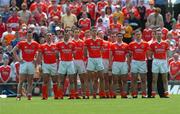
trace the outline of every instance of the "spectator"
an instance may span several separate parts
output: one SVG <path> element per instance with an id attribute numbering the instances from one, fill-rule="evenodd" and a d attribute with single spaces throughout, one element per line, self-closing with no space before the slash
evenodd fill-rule
<path id="1" fill-rule="evenodd" d="M 107 29 L 103 24 L 103 20 L 100 18 L 99 18 L 96 25 L 97 31 L 102 31 L 106 34 Z"/>
<path id="2" fill-rule="evenodd" d="M 88 3 L 86 4 L 90 15 L 92 20 L 91 23 L 93 27 L 95 25 L 96 15 L 96 5 L 93 1 L 92 3 L 92 0 L 88 0 Z"/>
<path id="3" fill-rule="evenodd" d="M 170 12 L 167 12 L 165 16 L 165 21 L 164 22 L 165 28 L 166 28 L 170 31 L 172 28 L 173 23 L 176 21 L 172 16 Z"/>
<path id="4" fill-rule="evenodd" d="M 142 31 L 145 27 L 145 25 L 146 19 L 145 21 L 146 12 L 146 8 L 144 2 L 144 0 L 140 0 L 140 4 L 137 8 L 140 15 L 140 19 L 141 23 L 140 22 L 141 29 Z"/>
<path id="5" fill-rule="evenodd" d="M 174 61 L 170 62 L 170 78 L 171 80 L 175 80 L 180 81 L 180 60 L 178 52 L 177 54 L 176 52 L 173 56 L 173 60 Z"/>
<path id="6" fill-rule="evenodd" d="M 101 18 L 103 21 L 102 25 L 103 23 L 103 27 L 104 25 L 107 29 L 108 28 L 110 24 L 109 19 L 105 13 L 105 10 L 103 8 L 101 11 L 101 15 L 98 17 Z"/>
<path id="7" fill-rule="evenodd" d="M 7 27 L 7 31 L 6 31 L 2 34 L 1 41 L 2 42 L 4 42 L 9 45 L 11 41 L 15 38 L 15 31 L 13 31 L 11 26 L 8 24 Z"/>
<path id="8" fill-rule="evenodd" d="M 19 15 L 21 22 L 22 20 L 22 23 L 28 24 L 31 18 L 31 13 L 28 9 L 27 11 L 27 4 L 26 3 L 22 3 L 21 7 L 22 11 L 21 9 L 18 13 L 18 17 Z"/>
<path id="9" fill-rule="evenodd" d="M 87 16 L 86 12 L 83 12 L 82 14 L 82 18 L 79 20 L 78 25 L 82 31 L 90 30 L 91 26 L 91 21 Z"/>
<path id="10" fill-rule="evenodd" d="M 133 29 L 129 23 L 128 19 L 127 21 L 126 19 L 124 22 L 124 30 L 125 34 L 124 32 L 123 42 L 124 42 L 128 44 L 132 41 Z"/>
<path id="11" fill-rule="evenodd" d="M 180 5 L 180 1 L 178 0 L 176 0 L 174 4 L 174 16 L 177 20 L 179 13 L 180 15 L 180 9 L 179 11 Z"/>
<path id="12" fill-rule="evenodd" d="M 52 20 L 49 24 L 48 29 L 50 32 L 55 34 L 55 28 L 58 26 L 62 27 L 61 26 L 59 21 L 59 17 L 58 16 L 54 16 Z"/>
<path id="13" fill-rule="evenodd" d="M 11 13 L 9 9 L 9 6 L 7 5 L 3 7 L 5 8 L 4 9 L 1 15 L 2 15 L 2 21 L 6 23 L 8 19 L 11 15 Z"/>
<path id="14" fill-rule="evenodd" d="M 134 12 L 128 12 L 130 13 L 129 17 L 130 16 L 128 20 L 129 22 L 129 23 L 133 29 L 134 30 L 141 28 L 140 24 L 140 20 L 136 18 Z"/>
<path id="15" fill-rule="evenodd" d="M 155 26 L 160 26 L 160 22 L 161 24 L 163 22 L 163 18 L 161 14 L 160 15 L 161 9 L 160 8 L 156 8 L 154 13 L 151 14 L 147 17 L 147 21 L 150 27 L 153 28 Z"/>
<path id="16" fill-rule="evenodd" d="M 31 4 L 30 8 L 29 8 L 32 13 L 37 9 L 39 8 L 43 10 L 41 11 L 47 13 L 47 9 L 48 9 L 45 3 L 41 2 L 41 0 L 34 0 L 34 3 Z"/>
<path id="17" fill-rule="evenodd" d="M 11 0 L 11 5 L 10 10 L 11 12 L 18 11 L 19 11 L 19 9 L 16 4 L 16 0 Z"/>
<path id="18" fill-rule="evenodd" d="M 155 7 L 158 7 L 163 10 L 162 11 L 161 13 L 163 17 L 164 20 L 165 18 L 165 14 L 167 10 L 168 2 L 168 0 L 155 0 Z"/>
<path id="19" fill-rule="evenodd" d="M 124 18 L 124 14 L 121 10 L 121 8 L 118 4 L 116 7 L 116 11 L 113 13 L 113 17 L 116 17 L 114 16 L 118 17 L 118 22 L 121 24 L 123 24 L 124 20 L 125 16 Z"/>
<path id="20" fill-rule="evenodd" d="M 1 39 L 2 35 L 6 30 L 6 26 L 4 22 L 2 20 L 2 15 L 0 13 L 0 37 Z"/>
<path id="21" fill-rule="evenodd" d="M 12 11 L 12 15 L 8 18 L 7 23 L 8 24 L 11 26 L 13 31 L 18 31 L 20 28 L 20 19 L 17 14 L 17 10 L 13 10 L 15 11 Z"/>
<path id="22" fill-rule="evenodd" d="M 64 16 L 63 14 L 61 21 L 63 25 L 63 28 L 70 27 L 70 28 L 75 25 L 77 25 L 77 17 L 73 14 L 72 14 L 70 9 L 68 8 L 66 8 L 66 12 L 67 12 Z"/>

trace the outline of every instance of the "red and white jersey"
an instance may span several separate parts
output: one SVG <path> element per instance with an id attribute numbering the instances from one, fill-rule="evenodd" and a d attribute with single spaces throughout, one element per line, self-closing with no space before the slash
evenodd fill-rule
<path id="1" fill-rule="evenodd" d="M 95 13 L 96 15 L 96 4 L 93 2 L 89 3 L 86 4 L 90 15 L 93 20 L 97 19 L 96 18 Z"/>
<path id="2" fill-rule="evenodd" d="M 167 52 L 169 49 L 169 45 L 166 41 L 162 41 L 159 43 L 156 41 L 154 42 L 150 45 L 150 48 L 153 53 L 155 59 L 166 59 L 167 57 Z"/>
<path id="3" fill-rule="evenodd" d="M 109 21 L 110 26 L 113 22 L 113 18 L 114 18 L 112 14 L 109 16 L 108 15 Z"/>
<path id="4" fill-rule="evenodd" d="M 65 61 L 72 61 L 73 59 L 73 58 L 75 47 L 74 43 L 70 41 L 66 43 L 63 41 L 56 44 L 57 49 L 60 53 L 60 60 Z"/>
<path id="5" fill-rule="evenodd" d="M 107 5 L 109 4 L 105 1 L 101 2 L 103 1 L 99 1 L 98 3 L 97 1 L 97 11 L 99 12 L 103 9 L 104 9 L 106 5 Z"/>
<path id="6" fill-rule="evenodd" d="M 91 20 L 88 18 L 83 19 L 85 18 L 81 18 L 78 23 L 78 24 L 81 28 L 82 31 L 90 30 L 91 26 Z"/>
<path id="7" fill-rule="evenodd" d="M 110 53 L 111 43 L 109 41 L 105 41 L 104 39 L 102 47 L 102 58 L 105 59 L 109 59 Z"/>
<path id="8" fill-rule="evenodd" d="M 172 38 L 176 41 L 176 46 L 178 46 L 179 42 L 179 35 L 180 35 L 177 29 L 175 30 L 171 30 L 170 33 L 172 34 Z"/>
<path id="9" fill-rule="evenodd" d="M 146 54 L 149 49 L 149 44 L 147 42 L 143 41 L 139 42 L 134 41 L 130 43 L 128 47 L 130 51 L 132 54 L 132 59 L 134 60 L 141 61 L 145 61 L 146 59 Z"/>
<path id="10" fill-rule="evenodd" d="M 1 39 L 2 35 L 6 30 L 6 28 L 5 23 L 0 23 L 0 37 Z"/>
<path id="11" fill-rule="evenodd" d="M 180 72 L 180 61 L 172 61 L 170 64 L 170 74 L 174 75 L 179 72 Z M 180 80 L 180 75 L 177 75 L 175 79 L 178 80 Z"/>
<path id="12" fill-rule="evenodd" d="M 17 31 L 19 30 L 20 26 L 19 22 L 20 24 L 20 18 L 17 16 L 12 16 L 8 18 L 7 22 L 12 28 L 12 30 Z"/>
<path id="13" fill-rule="evenodd" d="M 112 23 L 111 25 L 110 23 L 110 28 L 113 33 L 115 32 L 116 33 L 120 32 L 121 30 L 122 25 L 119 23 L 116 24 Z"/>
<path id="14" fill-rule="evenodd" d="M 43 62 L 47 64 L 51 64 L 56 63 L 56 52 L 57 48 L 56 50 L 56 45 L 52 43 L 50 45 L 46 43 L 41 45 L 39 50 L 42 54 L 43 58 Z"/>
<path id="15" fill-rule="evenodd" d="M 130 15 L 129 11 L 130 12 L 130 10 L 128 10 L 126 6 L 125 5 L 122 9 L 122 11 L 125 17 L 125 19 L 129 19 Z M 131 11 L 133 11 L 134 15 L 137 19 L 140 19 L 140 15 L 139 12 L 136 7 L 133 7 Z"/>
<path id="16" fill-rule="evenodd" d="M 62 8 L 61 5 L 53 6 L 54 5 L 50 5 L 49 7 L 48 5 L 48 13 L 52 12 L 54 8 L 55 7 L 57 7 L 58 11 L 62 12 Z"/>
<path id="17" fill-rule="evenodd" d="M 162 30 L 162 40 L 166 40 L 167 39 L 167 35 L 169 31 L 168 30 L 167 28 L 163 27 Z"/>
<path id="18" fill-rule="evenodd" d="M 96 38 L 94 41 L 92 38 L 88 38 L 90 39 L 85 40 L 85 46 L 87 46 L 88 53 L 90 58 L 100 58 L 101 56 L 102 48 L 103 44 L 103 40 L 99 38 Z"/>
<path id="19" fill-rule="evenodd" d="M 152 9 L 150 9 L 150 8 L 146 10 L 146 15 L 147 17 L 151 14 L 155 12 L 154 8 Z"/>
<path id="20" fill-rule="evenodd" d="M 84 60 L 84 41 L 79 39 L 80 40 L 72 40 L 72 42 L 73 42 L 75 46 L 74 51 L 74 59 L 77 60 Z"/>
<path id="21" fill-rule="evenodd" d="M 124 43 L 119 44 L 116 42 L 112 44 L 111 47 L 112 55 L 113 57 L 113 61 L 121 62 L 125 62 L 126 60 L 126 55 L 128 52 L 128 44 Z"/>
<path id="22" fill-rule="evenodd" d="M 142 35 L 142 39 L 147 42 L 149 42 L 152 38 L 152 29 L 148 29 L 146 27 L 143 31 Z"/>
<path id="23" fill-rule="evenodd" d="M 69 7 L 71 11 L 71 13 L 77 16 L 80 14 L 82 7 L 82 5 L 77 3 L 73 3 L 75 4 L 70 4 Z"/>
<path id="24" fill-rule="evenodd" d="M 57 11 L 52 10 L 51 12 L 50 10 L 48 17 L 52 20 L 53 17 L 55 16 L 59 17 L 59 20 L 61 20 L 61 11 L 57 10 Z"/>
<path id="25" fill-rule="evenodd" d="M 47 13 L 47 9 L 48 9 L 46 5 L 47 4 L 41 3 L 43 2 L 38 3 L 34 2 L 35 3 L 32 3 L 29 9 L 31 12 L 35 12 L 34 11 L 38 9 L 36 8 L 41 8 L 43 12 Z"/>
<path id="26" fill-rule="evenodd" d="M 11 68 L 8 64 L 7 66 L 2 65 L 1 67 L 0 65 L 0 71 L 1 81 L 6 83 L 9 79 L 10 77 L 11 72 Z"/>
<path id="27" fill-rule="evenodd" d="M 28 62 L 32 62 L 34 59 L 37 52 L 39 48 L 39 44 L 35 41 L 31 41 L 31 43 L 29 43 L 26 41 L 20 41 L 19 43 L 18 41 L 17 47 L 20 49 L 21 53 L 22 59 Z"/>

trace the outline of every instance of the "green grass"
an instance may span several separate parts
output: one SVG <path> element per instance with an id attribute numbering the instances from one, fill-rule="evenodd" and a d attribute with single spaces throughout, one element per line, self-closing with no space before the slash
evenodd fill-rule
<path id="1" fill-rule="evenodd" d="M 84 99 L 78 100 L 70 100 L 66 99 L 62 100 L 55 100 L 52 98 L 47 99 L 49 100 L 43 101 L 45 100 L 42 101 L 40 97 L 33 97 L 32 101 L 28 101 L 26 98 L 22 98 L 22 100 L 20 101 L 16 101 L 15 98 L 0 99 L 0 114 L 180 114 L 180 95 L 174 95 L 169 99 L 161 99 L 157 97 L 158 98 L 152 99 L 140 99 L 142 98 L 134 99 L 119 99 L 121 98 L 113 99 L 96 99 L 82 100 Z"/>

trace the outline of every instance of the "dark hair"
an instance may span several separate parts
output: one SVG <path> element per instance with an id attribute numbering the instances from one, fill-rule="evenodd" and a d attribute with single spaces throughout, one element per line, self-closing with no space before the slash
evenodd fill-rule
<path id="1" fill-rule="evenodd" d="M 112 8 L 109 6 L 108 5 L 105 9 L 105 13 L 106 15 L 109 8 L 110 10 L 110 14 L 112 14 Z"/>

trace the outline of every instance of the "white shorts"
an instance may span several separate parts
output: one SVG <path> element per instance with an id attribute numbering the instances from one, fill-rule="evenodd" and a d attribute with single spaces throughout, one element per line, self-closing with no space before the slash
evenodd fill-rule
<path id="1" fill-rule="evenodd" d="M 168 70 L 168 65 L 167 60 L 155 59 L 153 59 L 152 66 L 152 72 L 155 73 L 168 73 L 169 69 Z"/>
<path id="2" fill-rule="evenodd" d="M 83 60 L 74 60 L 75 70 L 77 74 L 81 74 L 86 73 L 86 71 L 85 64 Z"/>
<path id="3" fill-rule="evenodd" d="M 102 58 L 88 58 L 87 69 L 87 70 L 92 71 L 100 71 L 104 70 L 103 61 L 102 63 Z"/>
<path id="4" fill-rule="evenodd" d="M 42 63 L 42 70 L 44 74 L 50 74 L 51 76 L 55 76 L 57 72 L 57 63 L 50 64 Z"/>
<path id="5" fill-rule="evenodd" d="M 131 73 L 147 73 L 147 65 L 146 61 L 142 61 L 132 60 L 131 65 Z"/>
<path id="6" fill-rule="evenodd" d="M 109 60 L 107 59 L 103 59 L 103 64 L 104 68 L 103 72 L 106 73 L 108 73 L 109 69 Z"/>
<path id="7" fill-rule="evenodd" d="M 24 62 L 20 63 L 20 67 L 19 72 L 21 74 L 26 74 L 33 75 L 35 72 L 35 64 L 34 66 L 33 62 L 29 62 L 23 61 Z"/>
<path id="8" fill-rule="evenodd" d="M 112 67 L 112 74 L 115 75 L 121 75 L 128 74 L 128 66 L 127 62 L 113 62 Z"/>
<path id="9" fill-rule="evenodd" d="M 75 74 L 75 70 L 74 63 L 73 61 L 60 61 L 58 71 L 59 75 L 60 74 L 66 75 L 64 74 L 70 75 Z"/>

